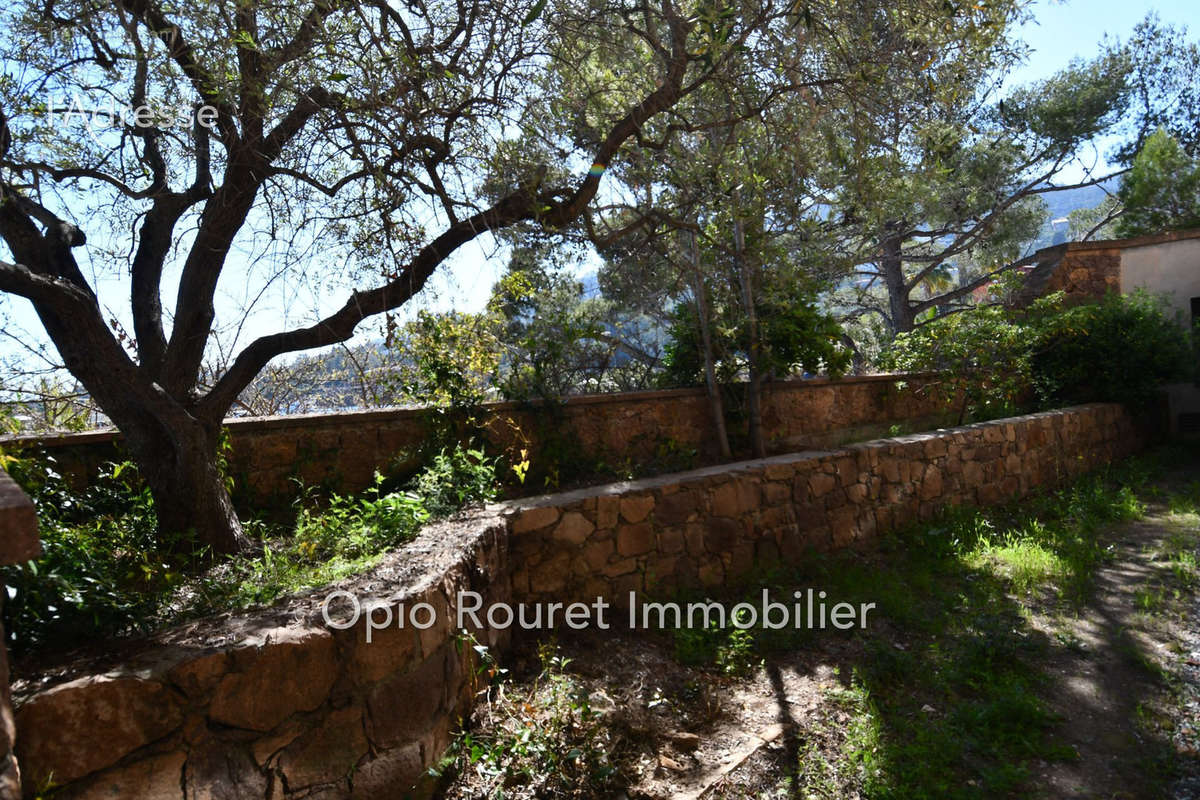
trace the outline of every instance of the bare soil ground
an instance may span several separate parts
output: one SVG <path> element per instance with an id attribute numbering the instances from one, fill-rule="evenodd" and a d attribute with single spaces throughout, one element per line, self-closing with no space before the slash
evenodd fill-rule
<path id="1" fill-rule="evenodd" d="M 962 600 L 962 615 L 990 613 L 1003 621 L 991 657 L 1026 662 L 1041 712 L 1034 714 L 1019 702 L 975 702 L 987 692 L 967 678 L 939 694 L 914 673 L 960 662 L 916 654 L 964 646 L 939 623 L 924 627 L 881 617 L 862 633 L 819 636 L 756 660 L 740 674 L 681 663 L 679 641 L 658 633 L 590 631 L 522 644 L 508 662 L 512 679 L 496 684 L 476 710 L 469 736 L 442 788 L 445 798 L 597 797 L 629 800 L 871 797 L 1200 798 L 1200 622 L 1195 565 L 1200 551 L 1200 522 L 1193 472 L 1178 467 L 1140 492 L 1147 509 L 1141 520 L 1113 525 L 1101 532 L 1110 554 L 1094 573 L 1089 601 L 1068 606 L 1051 592 L 1038 590 L 992 599 L 993 613 Z M 983 730 L 980 743 L 949 754 L 941 778 L 939 761 L 958 730 Z M 523 750 L 519 740 L 528 726 L 549 752 Z M 899 667 L 894 679 L 871 679 L 893 655 Z M 971 623 L 985 651 L 994 645 L 990 628 Z M 938 601 L 949 617 L 957 613 L 953 589 Z M 955 576 L 968 589 L 986 579 L 970 573 Z M 1001 663 L 986 680 L 1007 681 Z M 912 694 L 895 704 L 887 692 Z M 964 722 L 973 713 L 993 717 Z"/>

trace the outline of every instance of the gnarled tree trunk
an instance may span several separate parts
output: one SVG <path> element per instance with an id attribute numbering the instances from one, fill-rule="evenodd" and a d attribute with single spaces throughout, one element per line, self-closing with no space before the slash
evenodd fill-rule
<path id="1" fill-rule="evenodd" d="M 125 428 L 136 461 L 153 497 L 160 531 L 177 549 L 203 557 L 240 552 L 246 549 L 249 543 L 233 505 L 217 460 L 219 428 L 198 423 L 182 430 L 174 427 L 169 438 L 158 437 L 137 447 L 132 442 L 143 439 L 130 432 L 130 426 L 127 422 Z"/>

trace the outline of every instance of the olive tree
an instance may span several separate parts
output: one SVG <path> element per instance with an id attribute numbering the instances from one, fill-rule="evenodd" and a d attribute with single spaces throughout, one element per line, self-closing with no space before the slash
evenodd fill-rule
<path id="1" fill-rule="evenodd" d="M 347 341 L 362 321 L 401 307 L 465 243 L 523 221 L 557 230 L 572 221 L 593 201 L 607 167 L 633 146 L 643 127 L 722 71 L 733 54 L 754 46 L 754 34 L 782 13 L 767 0 L 736 3 L 718 16 L 709 0 L 657 0 L 635 4 L 596 0 L 408 0 L 288 0 L 200 0 L 183 4 L 151 0 L 16 0 L 0 13 L 0 237 L 10 256 L 0 262 L 0 290 L 29 300 L 65 365 L 120 430 L 153 493 L 162 532 L 193 532 L 195 543 L 213 553 L 238 551 L 246 541 L 221 479 L 216 454 L 222 420 L 241 392 L 277 356 Z M 346 285 L 346 302 L 321 318 L 258 337 L 215 372 L 204 365 L 216 330 L 224 323 L 218 287 L 254 274 Z M 559 166 L 552 172 L 533 159 L 496 158 L 529 120 L 537 119 L 563 69 L 589 69 L 592 106 L 570 135 L 548 130 L 543 137 Z M 95 276 L 128 275 L 128 298 L 102 297 Z M 107 311 L 125 303 L 132 331 Z"/>

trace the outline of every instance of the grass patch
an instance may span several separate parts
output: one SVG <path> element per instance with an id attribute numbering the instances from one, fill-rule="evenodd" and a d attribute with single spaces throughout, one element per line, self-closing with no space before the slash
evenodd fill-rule
<path id="1" fill-rule="evenodd" d="M 676 653 L 691 663 L 706 661 L 721 672 L 752 669 L 763 657 L 805 646 L 814 635 L 850 637 L 856 644 L 841 671 L 847 678 L 831 697 L 849 718 L 840 722 L 844 743 L 838 758 L 813 747 L 802 749 L 793 779 L 800 797 L 844 797 L 848 786 L 865 797 L 904 800 L 1013 796 L 1031 779 L 1034 762 L 1073 760 L 1079 756 L 1055 734 L 1057 719 L 1042 699 L 1048 680 L 1042 666 L 1052 647 L 1081 650 L 1079 642 L 1065 644 L 1031 627 L 1032 611 L 1076 610 L 1092 596 L 1095 573 L 1115 552 L 1101 532 L 1107 525 L 1140 518 L 1146 510 L 1136 491 L 1161 470 L 1158 458 L 1150 456 L 1080 479 L 1066 488 L 994 509 L 948 508 L 939 518 L 887 537 L 870 557 L 852 553 L 814 554 L 804 570 L 771 573 L 755 584 L 781 597 L 798 588 L 824 589 L 833 602 L 877 602 L 879 626 L 840 635 L 831 631 L 681 631 L 673 634 Z M 1190 570 L 1191 551 L 1182 537 L 1169 551 L 1181 570 Z"/>

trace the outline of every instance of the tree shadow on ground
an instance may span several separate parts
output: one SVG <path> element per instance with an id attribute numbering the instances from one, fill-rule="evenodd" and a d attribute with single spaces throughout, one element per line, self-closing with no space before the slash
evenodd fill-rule
<path id="1" fill-rule="evenodd" d="M 1175 775 L 1200 772 L 1196 758 L 1174 754 L 1167 730 L 1148 713 L 1169 691 L 1152 642 L 1134 633 L 1135 591 L 1162 577 L 1159 570 L 1138 560 L 1136 547 L 1123 547 L 1087 581 L 1086 599 L 1076 607 L 1042 587 L 1017 595 L 1010 579 L 963 553 L 962 526 L 933 523 L 894 537 L 870 555 L 845 553 L 815 558 L 806 570 L 773 581 L 772 595 L 810 587 L 825 590 L 831 601 L 878 604 L 866 628 L 849 635 L 818 631 L 767 637 L 767 670 L 785 733 L 791 798 L 830 797 L 852 790 L 873 798 L 1129 797 L 1163 797 Z M 845 711 L 840 753 L 816 753 L 805 739 L 812 732 L 792 716 L 788 679 L 811 672 L 832 649 L 839 685 L 827 697 Z"/>

